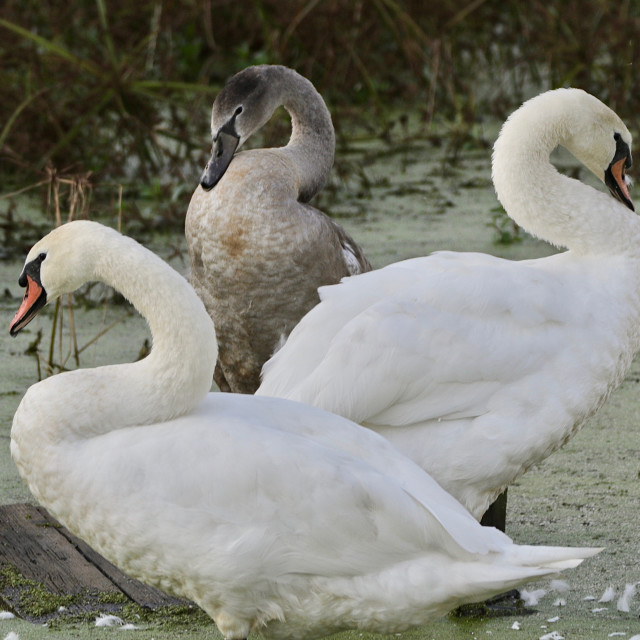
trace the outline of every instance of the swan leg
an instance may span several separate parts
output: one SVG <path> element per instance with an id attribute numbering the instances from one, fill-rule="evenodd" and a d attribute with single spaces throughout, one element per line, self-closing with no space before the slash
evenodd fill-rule
<path id="1" fill-rule="evenodd" d="M 520 596 L 518 589 L 513 589 L 507 592 L 499 594 L 485 601 L 476 603 L 465 604 L 452 611 L 452 615 L 457 617 L 472 618 L 487 618 L 517 615 L 527 615 L 536 612 L 532 609 L 526 608 L 523 601 Z"/>
<path id="2" fill-rule="evenodd" d="M 506 527 L 507 492 L 506 488 L 488 508 L 482 517 L 480 524 L 484 526 L 492 526 L 505 533 Z"/>
<path id="3" fill-rule="evenodd" d="M 524 602 L 520 597 L 518 589 L 514 589 L 495 596 L 483 602 L 463 605 L 454 611 L 454 615 L 461 617 L 494 617 L 510 615 L 520 615 L 533 612 L 524 608 Z M 506 488 L 488 508 L 483 515 L 480 524 L 484 526 L 491 526 L 505 532 L 506 524 L 507 490 Z"/>

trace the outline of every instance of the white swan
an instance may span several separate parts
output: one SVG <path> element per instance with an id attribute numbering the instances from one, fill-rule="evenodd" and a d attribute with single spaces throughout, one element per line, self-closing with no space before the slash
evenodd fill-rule
<path id="1" fill-rule="evenodd" d="M 419 464 L 478 519 L 503 488 L 565 443 L 603 403 L 611 391 L 621 382 L 640 344 L 640 221 L 634 212 L 624 173 L 631 162 L 631 135 L 616 114 L 594 97 L 578 89 L 556 89 L 533 98 L 512 114 L 502 129 L 493 153 L 493 177 L 497 195 L 509 215 L 527 231 L 569 251 L 546 258 L 514 262 L 482 254 L 445 252 L 401 262 L 320 290 L 322 302 L 304 317 L 281 350 L 265 365 L 263 382 L 257 394 L 285 397 L 321 407 L 374 429 Z M 606 183 L 621 201 L 557 172 L 548 159 L 557 144 L 565 147 Z"/>
<path id="2" fill-rule="evenodd" d="M 237 394 L 208 393 L 216 354 L 215 331 L 206 310 L 188 283 L 164 262 L 132 240 L 91 221 L 75 221 L 58 228 L 37 243 L 29 253 L 19 282 L 28 289 L 9 330 L 15 336 L 44 304 L 90 280 L 100 280 L 119 289 L 149 321 L 153 337 L 152 354 L 139 362 L 62 373 L 29 387 L 14 416 L 10 448 L 20 473 L 37 499 L 65 525 L 131 576 L 197 602 L 214 620 L 227 639 L 238 640 L 257 630 L 269 638 L 311 638 L 349 627 L 388 632 L 417 625 L 462 603 L 578 563 L 598 550 L 516 546 L 502 532 L 481 526 L 425 473 L 378 435 L 342 418 L 299 403 Z"/>
<path id="3" fill-rule="evenodd" d="M 301 317 L 319 301 L 317 290 L 320 285 L 337 283 L 342 277 L 370 270 L 371 266 L 358 246 L 340 226 L 323 213 L 306 203 L 323 187 L 328 178 L 334 156 L 334 132 L 330 115 L 322 98 L 308 80 L 287 67 L 264 65 L 245 69 L 231 78 L 214 101 L 211 122 L 213 153 L 187 211 L 185 230 L 191 266 L 191 281 L 215 323 L 219 344 L 219 362 L 214 378 L 221 390 L 253 394 L 259 385 L 262 365 L 283 341 Z M 291 114 L 292 132 L 288 144 L 281 148 L 254 149 L 234 155 L 236 149 L 269 120 L 274 110 L 282 104 Z"/>

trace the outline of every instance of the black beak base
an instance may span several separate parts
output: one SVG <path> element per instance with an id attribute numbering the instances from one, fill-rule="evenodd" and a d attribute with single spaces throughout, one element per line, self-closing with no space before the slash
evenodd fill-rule
<path id="1" fill-rule="evenodd" d="M 10 335 L 14 337 L 28 324 L 47 303 L 47 294 L 41 282 L 41 265 L 46 257 L 46 253 L 41 253 L 37 257 L 26 264 L 18 280 L 20 286 L 26 288 L 24 296 L 21 304 L 10 324 L 9 329 Z"/>
<path id="2" fill-rule="evenodd" d="M 634 205 L 629 190 L 627 180 L 625 173 L 632 165 L 632 159 L 630 150 L 628 144 L 622 140 L 620 134 L 616 133 L 614 137 L 616 141 L 616 151 L 614 157 L 605 172 L 605 183 L 612 195 L 631 210 L 635 211 Z"/>
<path id="3" fill-rule="evenodd" d="M 200 184 L 204 190 L 209 191 L 216 185 L 223 176 L 231 162 L 236 149 L 239 143 L 239 137 L 232 133 L 227 132 L 222 129 L 217 133 L 214 144 L 211 158 L 205 168 L 200 180 Z"/>

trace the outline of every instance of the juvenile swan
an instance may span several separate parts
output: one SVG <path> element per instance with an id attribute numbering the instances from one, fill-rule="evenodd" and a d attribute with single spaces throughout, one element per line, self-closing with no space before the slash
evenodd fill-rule
<path id="1" fill-rule="evenodd" d="M 371 266 L 360 248 L 337 223 L 307 203 L 326 183 L 333 162 L 335 141 L 330 115 L 321 97 L 310 82 L 288 67 L 266 65 L 247 68 L 230 79 L 214 101 L 210 128 L 213 138 L 212 156 L 194 193 L 187 213 L 185 229 L 191 267 L 191 282 L 215 323 L 218 336 L 219 350 L 215 379 L 221 390 L 253 394 L 259 385 L 261 367 L 283 341 L 301 317 L 319 301 L 318 286 L 337 283 L 342 277 L 370 270 Z M 283 104 L 291 115 L 292 131 L 288 144 L 281 148 L 254 149 L 234 155 L 236 149 L 269 120 L 274 110 Z"/>
<path id="2" fill-rule="evenodd" d="M 561 89 L 541 94 L 522 105 L 505 123 L 493 151 L 493 178 L 497 195 L 509 215 L 527 231 L 568 251 L 547 258 L 514 262 L 482 254 L 445 252 L 397 263 L 320 290 L 322 302 L 304 317 L 284 346 L 265 366 L 263 383 L 257 394 L 285 397 L 321 407 L 374 429 L 420 465 L 479 519 L 492 500 L 509 484 L 562 445 L 593 415 L 623 378 L 640 344 L 640 221 L 634 212 L 624 172 L 631 164 L 631 135 L 616 114 L 594 97 L 578 89 Z M 602 180 L 619 200 L 557 172 L 548 159 L 557 144 L 565 147 Z"/>
<path id="3" fill-rule="evenodd" d="M 419 624 L 458 605 L 564 568 L 573 567 L 598 550 L 518 546 L 502 533 L 481 526 L 428 475 L 379 436 L 347 420 L 312 407 L 280 399 L 208 392 L 216 356 L 215 329 L 202 303 L 185 280 L 160 259 L 130 239 L 94 222 L 78 221 L 57 228 L 31 248 L 19 282 L 28 289 L 9 330 L 15 336 L 46 303 L 92 279 L 117 287 L 148 320 L 153 338 L 152 353 L 142 361 L 62 373 L 29 387 L 14 417 L 10 452 L 34 496 L 62 523 L 130 575 L 175 594 L 192 599 L 211 616 L 227 640 L 243 640 L 252 630 L 275 639 L 314 638 L 350 627 L 388 633 Z"/>

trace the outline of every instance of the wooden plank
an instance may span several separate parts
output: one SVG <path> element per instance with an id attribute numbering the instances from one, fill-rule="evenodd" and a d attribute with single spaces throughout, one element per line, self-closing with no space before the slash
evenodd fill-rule
<path id="1" fill-rule="evenodd" d="M 85 591 L 108 593 L 121 592 L 139 605 L 153 609 L 167 605 L 188 604 L 188 601 L 176 598 L 131 578 L 101 556 L 88 545 L 59 524 L 44 508 L 25 504 L 0 505 L 0 565 L 11 564 L 26 578 L 40 582 L 51 593 L 59 595 L 76 594 Z"/>
<path id="2" fill-rule="evenodd" d="M 40 582 L 53 594 L 76 594 L 86 589 L 91 589 L 109 593 L 117 591 L 118 587 L 98 569 L 77 552 L 57 530 L 58 524 L 48 516 L 44 516 L 37 508 L 26 504 L 0 506 L 0 564 L 11 564 L 26 578 Z"/>

